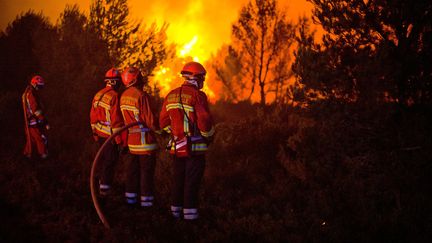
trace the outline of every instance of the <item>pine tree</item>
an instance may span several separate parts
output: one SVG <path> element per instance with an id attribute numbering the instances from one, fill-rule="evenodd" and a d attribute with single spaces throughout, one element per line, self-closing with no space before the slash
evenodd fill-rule
<path id="1" fill-rule="evenodd" d="M 316 21 L 320 23 L 328 33 L 324 36 L 322 45 L 303 45 L 296 68 L 296 73 L 308 89 L 321 91 L 326 97 L 346 101 L 357 101 L 363 103 L 374 103 L 388 100 L 404 104 L 430 104 L 432 100 L 432 56 L 431 52 L 432 34 L 432 3 L 428 1 L 416 1 L 340 0 L 336 1 L 324 0 L 311 0 L 315 7 L 314 14 Z"/>
<path id="2" fill-rule="evenodd" d="M 145 79 L 152 74 L 154 69 L 163 62 L 167 55 L 166 40 L 166 30 L 169 26 L 165 24 L 159 28 L 154 23 L 148 27 L 130 20 L 127 0 L 94 0 L 91 6 L 90 17 L 90 26 L 100 37 L 107 44 L 111 65 L 120 68 L 124 68 L 128 66 L 134 66 L 140 69 Z"/>
<path id="3" fill-rule="evenodd" d="M 127 0 L 94 0 L 91 5 L 90 10 L 90 17 L 89 24 L 91 29 L 98 34 L 100 38 L 106 42 L 108 46 L 109 55 L 112 66 L 119 66 L 125 58 L 125 50 L 127 47 L 127 43 L 131 36 L 136 33 L 140 25 L 138 24 L 132 24 L 129 18 L 129 9 L 127 4 Z"/>
<path id="4" fill-rule="evenodd" d="M 284 83 L 289 77 L 286 72 L 281 72 L 281 69 L 286 70 L 290 70 L 286 63 L 290 46 L 293 44 L 295 31 L 294 25 L 288 21 L 285 14 L 278 9 L 276 0 L 267 1 L 261 0 L 252 0 L 241 10 L 239 19 L 232 26 L 233 48 L 236 52 L 242 66 L 244 76 L 250 80 L 249 86 L 250 90 L 249 99 L 255 91 L 255 85 L 259 86 L 260 105 L 265 105 L 266 101 L 266 95 L 270 92 L 275 92 L 278 97 L 280 90 L 280 85 Z"/>

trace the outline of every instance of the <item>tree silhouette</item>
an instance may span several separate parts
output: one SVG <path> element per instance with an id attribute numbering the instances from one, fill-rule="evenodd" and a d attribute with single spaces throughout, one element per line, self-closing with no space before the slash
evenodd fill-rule
<path id="1" fill-rule="evenodd" d="M 210 62 L 215 73 L 215 77 L 222 83 L 222 91 L 219 98 L 232 102 L 238 102 L 243 97 L 243 93 L 246 88 L 245 83 L 241 81 L 242 77 L 242 66 L 235 50 L 229 45 L 224 45 L 211 60 Z"/>
<path id="2" fill-rule="evenodd" d="M 279 95 L 280 87 L 289 77 L 285 72 L 280 72 L 281 68 L 289 70 L 286 64 L 286 54 L 292 44 L 294 39 L 295 29 L 293 25 L 287 21 L 285 14 L 278 9 L 276 0 L 267 1 L 261 0 L 252 0 L 245 6 L 241 10 L 239 19 L 232 26 L 233 47 L 242 65 L 243 74 L 250 82 L 249 86 L 250 90 L 249 99 L 254 92 L 256 84 L 258 84 L 260 93 L 260 102 L 263 106 L 266 102 L 266 95 L 272 91 Z"/>
<path id="3" fill-rule="evenodd" d="M 89 25 L 87 16 L 79 10 L 78 5 L 67 6 L 61 14 L 56 26 L 59 34 L 58 41 L 53 51 L 55 54 L 54 61 L 47 62 L 46 69 L 52 71 L 51 78 L 57 82 L 52 90 L 62 94 L 64 102 L 72 107 L 69 109 L 79 109 L 78 113 L 82 112 L 82 107 L 87 107 L 93 94 L 103 83 L 104 74 L 111 65 L 109 61 L 109 53 L 106 43 L 100 40 L 97 34 L 93 32 Z M 85 111 L 85 117 L 87 117 L 87 108 Z M 51 94 L 55 97 L 59 94 Z"/>
<path id="4" fill-rule="evenodd" d="M 144 77 L 152 75 L 154 69 L 163 62 L 169 53 L 169 49 L 166 44 L 167 38 L 166 31 L 169 25 L 165 24 L 159 29 L 154 22 L 149 28 L 144 28 L 147 26 L 142 26 L 139 30 L 128 39 L 124 55 L 124 59 L 121 65 L 122 67 L 129 66 L 134 66 L 138 67 L 141 71 Z"/>
<path id="5" fill-rule="evenodd" d="M 298 74 L 307 87 L 320 91 L 324 94 L 335 99 L 349 101 L 358 101 L 364 103 L 377 102 L 385 100 L 389 100 L 404 104 L 430 104 L 432 100 L 432 85 L 431 76 L 432 64 L 431 46 L 432 26 L 431 15 L 432 5 L 431 1 L 416 1 L 340 0 L 336 1 L 322 0 L 311 0 L 315 7 L 314 14 L 316 21 L 320 23 L 328 33 L 324 36 L 322 46 L 303 45 L 302 56 L 308 60 L 299 60 L 297 67 Z M 309 74 L 314 71 L 319 73 Z"/>
<path id="6" fill-rule="evenodd" d="M 41 57 L 38 50 L 41 46 L 34 43 L 38 40 L 44 40 L 48 46 L 56 33 L 54 28 L 49 22 L 47 18 L 41 14 L 30 10 L 25 13 L 20 15 L 8 25 L 5 31 L 0 38 L 1 47 L 2 54 L 0 67 L 0 71 L 4 77 L 3 88 L 7 90 L 22 90 L 27 84 L 31 76 L 36 73 L 41 71 L 39 58 Z"/>
<path id="7" fill-rule="evenodd" d="M 127 0 L 94 0 L 90 7 L 90 15 L 89 24 L 91 29 L 100 36 L 100 38 L 106 42 L 108 46 L 109 55 L 113 66 L 119 66 L 125 58 L 125 49 L 130 36 L 136 33 L 140 25 L 131 23 L 129 17 L 129 9 L 127 4 Z"/>
<path id="8" fill-rule="evenodd" d="M 89 26 L 107 43 L 110 58 L 112 65 L 118 67 L 123 68 L 127 66 L 135 66 L 139 68 L 145 78 L 152 74 L 154 69 L 165 59 L 167 54 L 166 39 L 166 34 L 167 24 L 162 25 L 159 29 L 155 23 L 147 27 L 138 23 L 134 23 L 130 20 L 127 0 L 94 0 L 91 5 Z"/>

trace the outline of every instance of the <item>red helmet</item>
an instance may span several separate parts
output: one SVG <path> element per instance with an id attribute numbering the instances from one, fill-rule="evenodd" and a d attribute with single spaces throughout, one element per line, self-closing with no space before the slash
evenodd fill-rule
<path id="1" fill-rule="evenodd" d="M 199 76 L 204 76 L 206 75 L 206 71 L 205 69 L 200 63 L 196 62 L 190 62 L 185 64 L 181 72 L 182 76 L 188 79 L 191 78 Z"/>
<path id="2" fill-rule="evenodd" d="M 116 80 L 116 81 L 121 79 L 121 74 L 119 70 L 115 68 L 112 68 L 106 72 L 105 77 L 105 82 L 106 82 L 110 80 Z"/>
<path id="3" fill-rule="evenodd" d="M 44 86 L 45 82 L 44 84 L 44 79 L 40 76 L 38 75 L 36 75 L 31 79 L 30 84 L 35 87 L 36 86 Z"/>
<path id="4" fill-rule="evenodd" d="M 127 87 L 129 87 L 135 84 L 140 79 L 141 75 L 139 69 L 134 67 L 127 67 L 123 72 L 121 76 L 122 76 L 122 80 L 123 84 Z"/>

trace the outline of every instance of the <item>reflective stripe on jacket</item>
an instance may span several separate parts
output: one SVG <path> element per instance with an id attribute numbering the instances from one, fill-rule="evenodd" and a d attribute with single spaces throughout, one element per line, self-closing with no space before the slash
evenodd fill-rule
<path id="1" fill-rule="evenodd" d="M 106 86 L 105 88 L 96 93 L 92 102 L 92 106 L 90 112 L 90 121 L 93 133 L 105 138 L 110 136 L 114 132 L 119 129 L 124 125 L 120 110 L 119 104 L 118 93 L 110 86 Z M 115 139 L 117 143 L 121 143 L 121 136 L 117 136 Z"/>
<path id="2" fill-rule="evenodd" d="M 133 86 L 126 89 L 121 96 L 120 101 L 120 108 L 126 125 L 136 122 L 141 122 L 142 124 L 134 126 L 128 129 L 128 136 L 127 143 L 131 154 L 152 154 L 158 147 L 155 137 L 154 131 L 158 131 L 158 126 L 150 107 L 150 98 L 148 94 L 134 86 Z"/>
<path id="3" fill-rule="evenodd" d="M 215 132 L 210 112 L 209 111 L 207 97 L 204 92 L 201 91 L 194 86 L 186 83 L 181 86 L 171 91 L 165 98 L 160 115 L 160 125 L 166 132 L 172 132 L 173 138 L 183 139 L 186 135 L 190 137 L 191 143 L 191 151 L 197 154 L 207 151 L 208 145 L 207 147 L 206 138 L 212 137 Z M 171 141 L 171 153 L 174 153 L 174 143 Z M 181 93 L 181 101 L 180 98 L 180 91 Z"/>

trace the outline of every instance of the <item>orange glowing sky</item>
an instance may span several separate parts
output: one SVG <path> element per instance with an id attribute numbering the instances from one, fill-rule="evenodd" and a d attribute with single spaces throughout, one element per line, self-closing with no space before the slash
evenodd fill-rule
<path id="1" fill-rule="evenodd" d="M 231 25 L 238 17 L 240 9 L 250 0 L 135 0 L 128 0 L 132 20 L 141 21 L 148 25 L 155 22 L 160 26 L 165 22 L 169 24 L 167 32 L 168 42 L 177 44 L 177 57 L 191 57 L 196 61 L 204 63 L 225 43 L 230 43 Z M 55 23 L 67 4 L 76 4 L 88 14 L 91 0 L 0 0 L 0 30 L 4 30 L 8 24 L 15 19 L 17 15 L 32 9 L 37 12 L 41 12 L 48 17 L 51 23 Z M 163 96 L 173 87 L 181 83 L 178 73 L 178 68 L 173 62 L 167 66 L 160 66 L 155 71 L 155 75 L 149 82 L 158 86 Z M 279 5 L 286 13 L 289 20 L 296 22 L 299 16 L 311 16 L 312 4 L 304 0 L 278 0 Z M 204 89 L 212 102 L 218 99 L 217 94 L 220 87 L 215 82 L 206 82 Z M 184 63 L 186 59 L 178 59 Z M 207 78 L 211 80 L 212 76 Z"/>
<path id="2" fill-rule="evenodd" d="M 131 17 L 142 20 L 146 23 L 150 23 L 155 21 L 159 24 L 166 22 L 170 24 L 167 35 L 170 41 L 183 45 L 190 42 L 195 38 L 195 44 L 193 49 L 189 55 L 198 57 L 204 61 L 210 57 L 211 53 L 216 51 L 224 42 L 229 42 L 231 29 L 231 24 L 237 19 L 240 8 L 249 0 L 158 0 L 129 0 Z M 37 11 L 35 12 L 43 11 L 44 15 L 48 16 L 51 22 L 55 23 L 66 4 L 78 4 L 82 10 L 88 13 L 91 0 L 0 0 L 0 29 L 4 30 L 9 22 L 11 22 L 17 15 L 30 9 Z M 310 3 L 305 0 L 281 0 L 279 2 L 282 7 L 287 9 L 287 14 L 291 19 L 295 20 L 301 15 L 305 15 L 310 16 L 312 7 Z"/>

